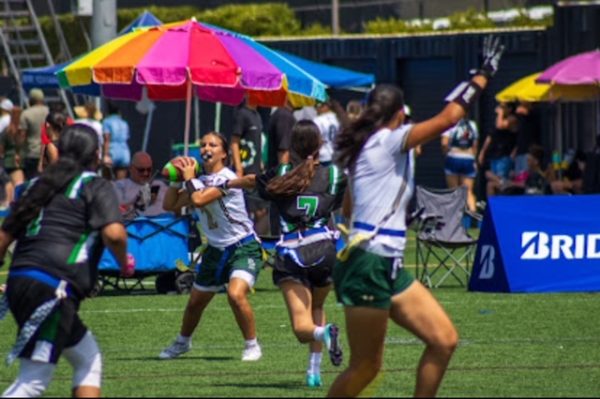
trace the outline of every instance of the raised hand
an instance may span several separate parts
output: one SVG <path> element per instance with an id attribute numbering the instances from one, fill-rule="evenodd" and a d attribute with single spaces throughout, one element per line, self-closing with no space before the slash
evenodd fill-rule
<path id="1" fill-rule="evenodd" d="M 496 36 L 489 35 L 484 38 L 483 49 L 483 62 L 480 68 L 476 73 L 484 76 L 488 79 L 491 79 L 496 73 L 498 69 L 500 60 L 505 49 L 504 45 L 500 44 L 500 38 Z"/>

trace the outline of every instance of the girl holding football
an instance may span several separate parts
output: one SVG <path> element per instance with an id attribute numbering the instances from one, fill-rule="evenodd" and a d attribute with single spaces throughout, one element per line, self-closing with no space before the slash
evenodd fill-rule
<path id="1" fill-rule="evenodd" d="M 242 354 L 242 361 L 256 361 L 262 357 L 262 350 L 257 340 L 254 314 L 248 299 L 248 294 L 254 285 L 262 265 L 262 249 L 253 229 L 253 224 L 246 211 L 242 190 L 238 189 L 225 189 L 222 185 L 226 180 L 236 178 L 236 174 L 226 167 L 229 161 L 227 140 L 220 133 L 211 132 L 204 135 L 201 140 L 201 154 L 204 160 L 203 167 L 205 174 L 196 178 L 196 160 L 186 157 L 178 157 L 171 162 L 178 170 L 184 182 L 183 188 L 171 187 L 165 196 L 164 205 L 165 210 L 177 210 L 184 206 L 192 205 L 199 218 L 201 227 L 208 241 L 208 246 L 197 269 L 196 279 L 185 310 L 179 335 L 173 343 L 159 354 L 160 359 L 172 359 L 190 350 L 191 346 L 191 337 L 199 322 L 203 312 L 216 293 L 226 288 L 229 302 L 245 341 L 245 348 Z"/>

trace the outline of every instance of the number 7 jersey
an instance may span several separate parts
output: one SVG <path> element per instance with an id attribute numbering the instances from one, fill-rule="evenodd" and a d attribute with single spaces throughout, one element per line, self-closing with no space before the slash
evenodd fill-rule
<path id="1" fill-rule="evenodd" d="M 346 179 L 342 171 L 335 165 L 324 167 L 320 165 L 316 167 L 315 174 L 308 188 L 303 193 L 287 197 L 270 195 L 266 189 L 268 182 L 275 177 L 284 175 L 290 172 L 294 167 L 290 164 L 282 164 L 257 177 L 256 181 L 258 190 L 261 197 L 272 201 L 279 211 L 281 218 L 282 232 L 287 233 L 302 229 L 318 228 L 327 225 L 331 212 L 340 207 L 341 205 L 346 185 Z"/>

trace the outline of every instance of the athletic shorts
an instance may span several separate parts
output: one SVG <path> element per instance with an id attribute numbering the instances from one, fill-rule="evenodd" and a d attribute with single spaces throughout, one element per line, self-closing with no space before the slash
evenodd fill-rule
<path id="1" fill-rule="evenodd" d="M 127 147 L 115 147 L 110 149 L 110 156 L 112 160 L 113 164 L 113 168 L 127 168 L 130 164 L 130 160 L 131 156 L 130 151 Z"/>
<path id="2" fill-rule="evenodd" d="M 470 178 L 475 178 L 477 173 L 475 165 L 475 160 L 471 158 L 454 157 L 449 154 L 446 158 L 444 170 L 446 175 L 451 175 L 462 176 Z"/>
<path id="3" fill-rule="evenodd" d="M 346 306 L 360 306 L 387 309 L 391 308 L 391 298 L 407 289 L 414 282 L 414 277 L 402 267 L 396 268 L 395 264 L 402 262 L 402 258 L 383 257 L 359 248 L 354 248 L 346 261 L 338 261 L 334 268 L 333 275 L 336 294 L 338 302 Z"/>
<path id="4" fill-rule="evenodd" d="M 513 163 L 512 159 L 508 156 L 496 159 L 490 161 L 490 168 L 493 174 L 499 177 L 504 179 L 508 179 L 511 172 L 513 168 Z"/>
<path id="5" fill-rule="evenodd" d="M 315 287 L 320 288 L 327 287 L 333 282 L 332 273 L 336 260 L 336 253 L 335 242 L 328 240 L 314 242 L 307 245 L 307 250 L 316 252 L 323 258 L 317 265 L 306 267 L 299 266 L 289 255 L 277 255 L 275 262 L 273 274 L 273 282 L 276 286 L 285 281 L 295 281 L 309 288 Z"/>
<path id="6" fill-rule="evenodd" d="M 56 364 L 64 349 L 72 347 L 79 343 L 88 330 L 78 315 L 79 299 L 70 296 L 61 302 L 40 326 L 37 331 L 24 348 L 19 357 L 47 363 Z M 11 311 L 19 327 L 19 331 L 38 307 L 45 302 L 55 298 L 55 289 L 44 283 L 25 277 L 15 277 L 8 280 L 6 293 Z"/>
<path id="7" fill-rule="evenodd" d="M 255 283 L 263 263 L 262 256 L 262 249 L 258 241 L 254 240 L 244 245 L 224 250 L 209 246 L 203 254 L 201 262 L 198 266 L 194 288 L 201 291 L 216 292 L 222 291 L 231 278 L 237 277 L 246 281 L 251 289 Z"/>

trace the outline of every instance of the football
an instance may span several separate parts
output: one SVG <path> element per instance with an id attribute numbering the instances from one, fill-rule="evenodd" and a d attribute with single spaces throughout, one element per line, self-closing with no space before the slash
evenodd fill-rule
<path id="1" fill-rule="evenodd" d="M 180 171 L 177 166 L 181 165 L 182 157 L 178 157 L 173 159 L 165 164 L 162 170 L 162 176 L 166 178 L 170 182 L 181 182 L 183 179 Z M 196 174 L 200 174 L 201 168 L 199 162 L 194 158 L 189 157 L 188 159 L 192 159 L 195 165 Z"/>

